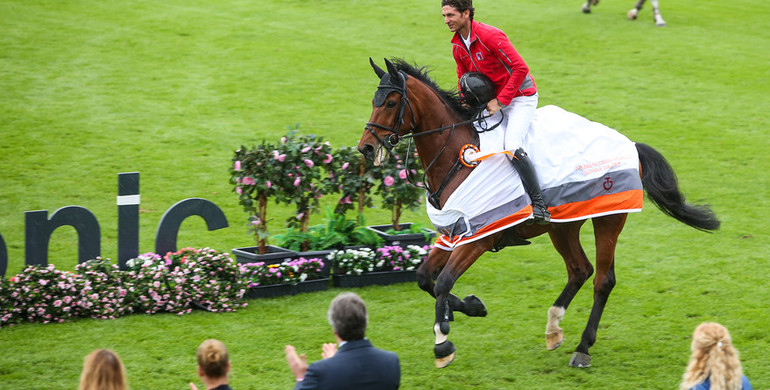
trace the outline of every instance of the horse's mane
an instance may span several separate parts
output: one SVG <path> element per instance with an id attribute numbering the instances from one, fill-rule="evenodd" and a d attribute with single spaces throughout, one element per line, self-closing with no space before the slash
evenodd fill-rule
<path id="1" fill-rule="evenodd" d="M 462 118 L 466 120 L 470 118 L 473 114 L 468 106 L 462 104 L 459 91 L 454 88 L 450 90 L 446 90 L 439 87 L 435 81 L 429 75 L 429 71 L 428 67 L 420 67 L 409 63 L 402 59 L 394 58 L 390 60 L 397 69 L 406 73 L 406 74 L 419 80 L 431 88 Z"/>

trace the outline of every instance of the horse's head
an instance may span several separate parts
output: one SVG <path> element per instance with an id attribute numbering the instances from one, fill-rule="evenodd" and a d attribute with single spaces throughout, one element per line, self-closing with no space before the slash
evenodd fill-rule
<path id="1" fill-rule="evenodd" d="M 413 131 L 415 126 L 414 112 L 407 94 L 407 80 L 409 76 L 404 72 L 399 70 L 389 61 L 385 59 L 388 71 L 386 72 L 375 64 L 370 57 L 370 63 L 380 80 L 377 90 L 372 101 L 373 110 L 358 146 L 358 150 L 368 159 L 373 161 L 374 165 L 379 165 L 385 159 L 392 148 L 397 145 L 403 135 Z M 408 115 L 411 119 L 410 124 L 405 123 L 406 106 L 410 107 Z"/>

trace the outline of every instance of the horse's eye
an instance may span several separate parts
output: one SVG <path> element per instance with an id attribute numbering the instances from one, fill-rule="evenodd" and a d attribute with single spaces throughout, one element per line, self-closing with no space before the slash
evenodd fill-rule
<path id="1" fill-rule="evenodd" d="M 388 101 L 386 106 L 388 107 L 386 108 L 394 108 L 396 106 L 396 102 L 394 101 Z"/>

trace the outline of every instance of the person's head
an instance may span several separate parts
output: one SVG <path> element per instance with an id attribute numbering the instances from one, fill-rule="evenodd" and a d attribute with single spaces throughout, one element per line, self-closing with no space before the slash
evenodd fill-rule
<path id="1" fill-rule="evenodd" d="M 230 363 L 227 349 L 223 343 L 214 339 L 209 339 L 202 342 L 197 351 L 198 370 L 201 377 L 205 376 L 213 379 L 226 377 L 230 369 Z"/>
<path id="2" fill-rule="evenodd" d="M 456 32 L 459 31 L 467 33 L 464 29 L 469 29 L 474 16 L 475 9 L 472 4 L 472 0 L 442 0 L 442 14 L 444 17 L 444 21 L 452 32 Z"/>
<path id="3" fill-rule="evenodd" d="M 707 322 L 699 325 L 694 331 L 691 346 L 692 354 L 680 388 L 688 389 L 708 378 L 712 389 L 741 389 L 742 371 L 738 352 L 733 345 L 729 332 L 723 325 L 712 322 Z"/>
<path id="4" fill-rule="evenodd" d="M 341 339 L 345 341 L 360 340 L 364 338 L 368 319 L 367 309 L 362 299 L 355 293 L 349 292 L 339 294 L 331 303 L 328 312 L 328 320 L 335 334 Z"/>
<path id="5" fill-rule="evenodd" d="M 81 375 L 79 390 L 124 390 L 128 389 L 126 374 L 125 369 L 118 355 L 113 351 L 106 349 L 99 349 L 90 353 L 85 358 Z"/>

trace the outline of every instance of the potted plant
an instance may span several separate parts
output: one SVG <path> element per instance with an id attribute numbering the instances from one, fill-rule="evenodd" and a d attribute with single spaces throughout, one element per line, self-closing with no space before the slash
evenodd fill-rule
<path id="1" fill-rule="evenodd" d="M 333 273 L 332 279 L 334 287 L 358 287 L 370 285 L 386 285 L 404 282 L 412 282 L 416 280 L 416 270 L 428 255 L 431 246 L 422 246 L 410 245 L 405 248 L 401 246 L 386 246 L 373 250 L 369 248 L 348 249 L 333 251 L 327 258 L 332 264 Z"/>
<path id="2" fill-rule="evenodd" d="M 278 153 L 276 146 L 264 142 L 250 149 L 243 146 L 234 152 L 230 183 L 234 186 L 233 191 L 238 194 L 240 204 L 248 215 L 248 229 L 253 233 L 258 245 L 233 249 L 233 253 L 239 263 L 259 261 L 272 261 L 291 258 L 295 254 L 291 251 L 279 247 L 267 245 L 267 239 L 269 235 L 267 228 L 267 200 L 275 194 L 276 189 L 271 179 L 278 175 L 275 162 L 287 157 Z"/>
<path id="3" fill-rule="evenodd" d="M 328 288 L 329 274 L 329 268 L 321 258 L 300 258 L 273 264 L 262 262 L 244 264 L 246 271 L 246 277 L 249 284 L 249 291 L 245 296 L 249 298 L 270 297 L 285 295 L 292 295 L 300 293 L 324 290 Z"/>
<path id="4" fill-rule="evenodd" d="M 421 166 L 417 153 L 409 155 L 408 147 L 403 147 L 401 143 L 391 154 L 391 161 L 378 167 L 371 166 L 374 178 L 379 181 L 375 192 L 382 197 L 382 208 L 391 210 L 391 224 L 370 226 L 390 245 L 427 245 L 436 233 L 420 224 L 408 223 L 400 223 L 401 214 L 404 209 L 416 210 L 421 205 L 424 198 L 424 189 L 418 180 L 421 176 Z M 402 160 L 401 155 L 405 156 Z"/>

